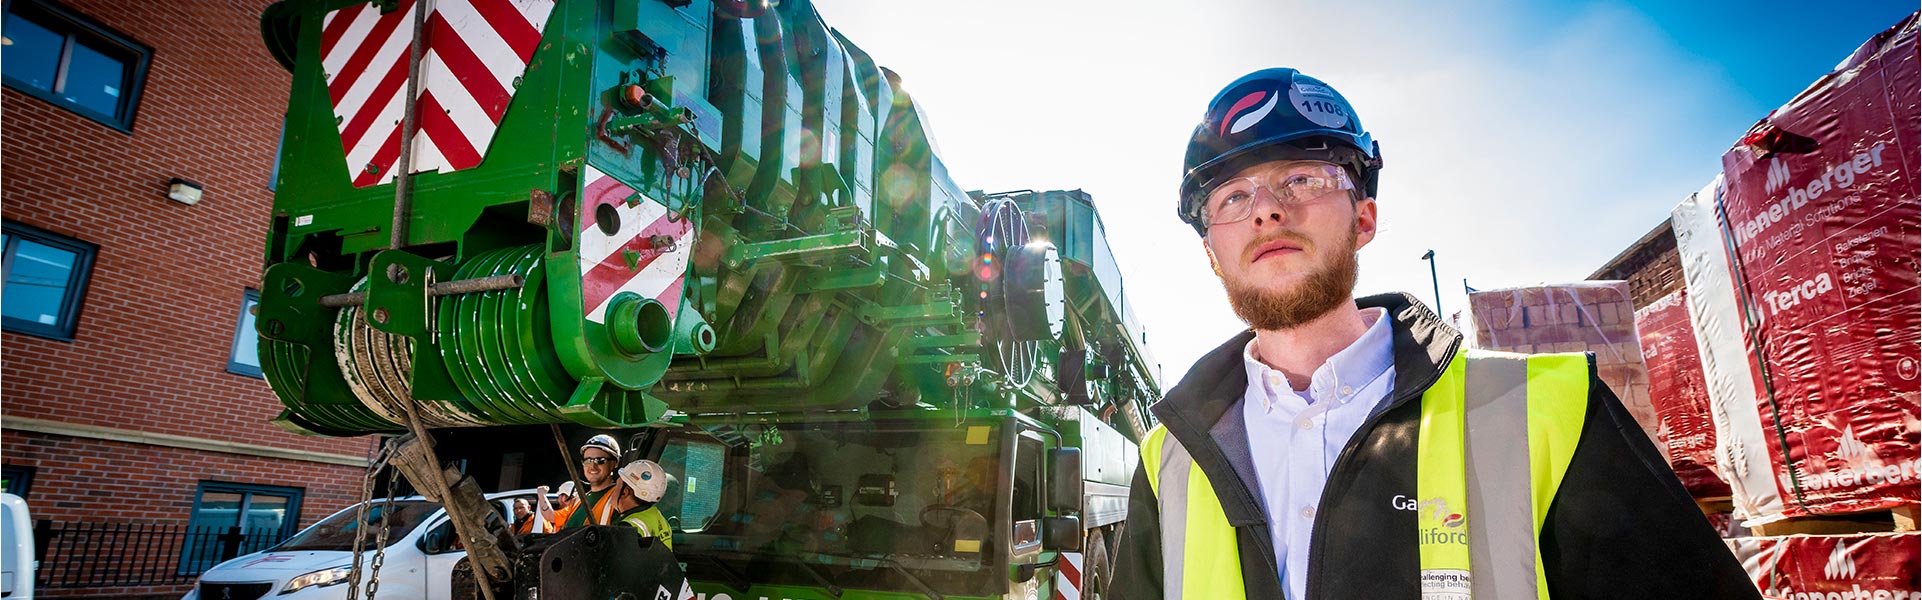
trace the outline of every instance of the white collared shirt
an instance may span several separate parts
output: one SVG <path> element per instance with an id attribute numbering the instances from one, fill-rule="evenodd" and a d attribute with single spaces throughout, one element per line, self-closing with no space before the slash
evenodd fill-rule
<path id="1" fill-rule="evenodd" d="M 1338 455 L 1393 386 L 1392 334 L 1384 308 L 1367 308 L 1361 312 L 1368 329 L 1362 336 L 1314 371 L 1306 392 L 1295 392 L 1284 375 L 1257 359 L 1256 342 L 1251 340 L 1243 353 L 1248 382 L 1242 405 L 1250 449 L 1278 561 L 1279 573 L 1289 600 L 1304 600 L 1310 545 L 1314 519 L 1328 475 Z"/>

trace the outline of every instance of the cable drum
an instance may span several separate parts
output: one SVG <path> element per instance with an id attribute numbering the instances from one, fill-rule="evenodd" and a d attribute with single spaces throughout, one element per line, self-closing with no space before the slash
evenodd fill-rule
<path id="1" fill-rule="evenodd" d="M 455 280 L 517 274 L 525 281 L 519 288 L 443 297 L 437 313 L 437 341 L 442 361 L 453 381 L 478 416 L 491 424 L 542 424 L 568 421 L 559 410 L 579 382 L 567 371 L 555 352 L 546 291 L 543 253 L 539 244 L 498 249 L 479 253 L 458 267 Z"/>
<path id="2" fill-rule="evenodd" d="M 412 397 L 411 378 L 413 371 L 414 345 L 411 339 L 375 329 L 365 321 L 363 306 L 353 305 L 342 308 L 336 318 L 333 337 L 335 357 L 349 389 L 369 410 L 398 426 L 406 423 L 405 401 Z M 419 415 L 424 425 L 437 428 L 488 425 L 485 421 L 454 403 L 427 400 L 418 403 Z M 369 280 L 363 278 L 351 289 L 355 292 L 365 292 Z"/>
<path id="3" fill-rule="evenodd" d="M 397 430 L 398 426 L 359 403 L 316 402 L 300 395 L 300 390 L 306 389 L 307 377 L 305 366 L 309 364 L 310 352 L 308 346 L 276 340 L 262 335 L 260 339 L 260 356 L 263 374 L 282 401 L 303 423 L 302 427 L 315 426 L 331 431 L 330 435 L 348 435 L 361 432 Z"/>

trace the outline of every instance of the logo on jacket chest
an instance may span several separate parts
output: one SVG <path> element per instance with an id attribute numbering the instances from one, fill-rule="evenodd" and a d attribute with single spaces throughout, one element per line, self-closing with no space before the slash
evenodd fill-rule
<path id="1" fill-rule="evenodd" d="M 1438 522 L 1443 527 L 1453 529 L 1462 527 L 1465 523 L 1465 517 L 1462 513 L 1452 510 L 1446 499 L 1439 497 L 1422 500 L 1404 495 L 1396 495 L 1391 500 L 1391 509 L 1417 512 L 1418 519 L 1424 522 Z"/>

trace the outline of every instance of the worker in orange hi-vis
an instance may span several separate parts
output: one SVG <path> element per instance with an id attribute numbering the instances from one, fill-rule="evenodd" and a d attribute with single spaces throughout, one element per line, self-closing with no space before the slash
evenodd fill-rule
<path id="1" fill-rule="evenodd" d="M 616 499 L 620 497 L 622 486 L 615 473 L 619 466 L 620 449 L 617 441 L 611 435 L 601 434 L 591 438 L 579 448 L 583 477 L 587 490 L 579 490 L 572 505 L 555 511 L 555 521 L 562 528 L 586 525 L 606 525 L 615 523 L 618 515 L 615 509 Z"/>
<path id="2" fill-rule="evenodd" d="M 557 510 L 548 498 L 549 488 L 545 486 L 538 486 L 536 495 L 531 506 L 530 514 L 525 518 L 518 518 L 516 527 L 516 534 L 542 533 L 543 534 L 557 532 Z M 562 483 L 556 495 L 562 509 L 571 508 L 574 482 L 570 480 Z M 526 500 L 516 500 L 516 512 L 518 517 L 520 505 L 527 502 Z"/>
<path id="3" fill-rule="evenodd" d="M 516 534 L 522 534 L 536 531 L 545 533 L 545 529 L 536 523 L 540 520 L 536 515 L 535 509 L 527 498 L 519 498 L 514 500 L 512 505 L 514 520 L 516 524 Z M 544 489 L 541 489 L 542 495 L 544 495 Z"/>

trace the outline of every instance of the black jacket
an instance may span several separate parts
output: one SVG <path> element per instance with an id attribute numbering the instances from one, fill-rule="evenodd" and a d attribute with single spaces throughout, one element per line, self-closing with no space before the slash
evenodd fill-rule
<path id="1" fill-rule="evenodd" d="M 1539 544 L 1550 594 L 1558 600 L 1593 598 L 1759 598 L 1759 593 L 1646 436 L 1605 383 L 1594 377 L 1593 356 L 1588 411 L 1579 442 L 1546 520 Z M 1314 525 L 1306 588 L 1310 599 L 1418 599 L 1417 512 L 1394 509 L 1391 497 L 1415 494 L 1417 435 L 1421 396 L 1462 348 L 1462 337 L 1411 296 L 1392 294 L 1360 299 L 1359 306 L 1385 308 L 1392 324 L 1395 377 L 1392 391 L 1341 452 L 1330 473 Z M 1238 405 L 1247 386 L 1242 353 L 1253 334 L 1246 331 L 1203 357 L 1151 412 L 1185 446 L 1211 482 L 1238 540 L 1245 589 L 1249 598 L 1280 599 L 1285 596 Z M 1159 509 L 1143 469 L 1136 470 L 1128 517 L 1119 541 L 1111 595 L 1122 600 L 1147 600 L 1163 598 Z"/>

